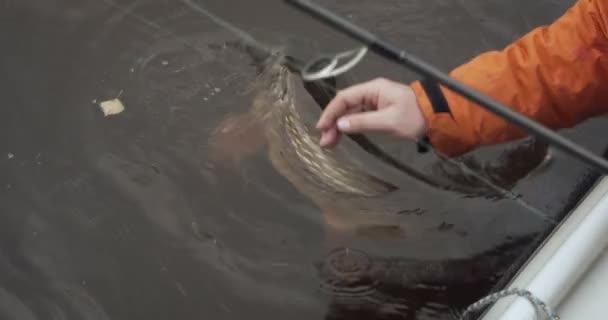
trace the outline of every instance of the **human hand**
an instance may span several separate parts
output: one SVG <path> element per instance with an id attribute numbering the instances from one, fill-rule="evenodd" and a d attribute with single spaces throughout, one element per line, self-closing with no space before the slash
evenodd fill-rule
<path id="1" fill-rule="evenodd" d="M 424 136 L 427 130 L 426 120 L 419 106 L 415 95 L 412 89 L 404 84 L 380 78 L 353 86 L 339 92 L 336 96 L 328 105 L 321 116 L 317 126 L 322 132 L 320 144 L 325 147 L 331 147 L 337 144 L 342 133 L 360 133 L 368 131 L 385 132 L 401 138 L 406 138 L 416 140 Z"/>

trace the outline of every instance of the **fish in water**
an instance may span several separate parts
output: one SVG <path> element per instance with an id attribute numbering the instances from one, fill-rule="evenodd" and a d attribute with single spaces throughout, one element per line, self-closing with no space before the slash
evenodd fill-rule
<path id="1" fill-rule="evenodd" d="M 330 204 L 336 201 L 360 206 L 357 211 L 368 211 L 362 206 L 381 208 L 376 202 L 398 188 L 393 183 L 369 173 L 364 166 L 353 158 L 349 151 L 355 148 L 353 141 L 348 141 L 331 150 L 320 148 L 319 141 L 320 135 L 314 127 L 314 119 L 320 115 L 321 110 L 292 72 L 280 62 L 280 56 L 265 64 L 266 68 L 259 74 L 255 90 L 256 94 L 250 110 L 243 114 L 230 116 L 215 130 L 210 142 L 212 155 L 220 163 L 228 161 L 234 164 L 256 151 L 249 142 L 243 148 L 233 149 L 243 138 L 256 136 L 256 132 L 262 134 L 269 159 L 277 171 L 284 177 L 300 192 L 325 211 Z M 256 138 L 257 145 L 261 145 L 260 139 Z M 349 225 L 353 223 L 351 214 Z"/>
<path id="2" fill-rule="evenodd" d="M 375 172 L 364 164 L 364 152 L 354 140 L 346 139 L 335 148 L 326 149 L 319 146 L 320 133 L 313 127 L 322 111 L 317 104 L 320 99 L 311 96 L 310 91 L 289 68 L 282 64 L 282 56 L 277 54 L 262 62 L 258 59 L 259 74 L 254 87 L 255 96 L 251 108 L 241 114 L 228 116 L 214 131 L 210 140 L 211 154 L 219 163 L 232 163 L 236 165 L 246 157 L 252 154 L 265 144 L 268 156 L 275 169 L 293 185 L 299 192 L 307 197 L 323 211 L 325 219 L 329 226 L 340 229 L 363 230 L 378 229 L 379 225 L 386 226 L 393 234 L 402 217 L 396 214 L 403 211 L 403 204 L 420 202 L 415 194 L 396 193 L 399 184 L 384 173 L 382 177 L 380 171 Z M 449 190 L 468 196 L 482 194 L 496 196 L 496 191 L 486 184 L 478 182 L 453 162 L 438 161 L 435 170 L 441 174 L 426 174 L 412 168 L 407 168 L 420 187 Z M 524 159 L 516 172 L 508 160 L 496 168 L 509 173 L 510 180 L 503 175 L 490 176 L 497 185 L 512 187 L 517 179 L 530 173 L 546 156 L 547 148 L 538 143 L 533 143 L 531 148 L 525 146 L 515 150 L 519 157 Z M 328 94 L 331 89 L 318 86 L 317 92 Z M 490 173 L 498 171 L 487 169 Z"/>

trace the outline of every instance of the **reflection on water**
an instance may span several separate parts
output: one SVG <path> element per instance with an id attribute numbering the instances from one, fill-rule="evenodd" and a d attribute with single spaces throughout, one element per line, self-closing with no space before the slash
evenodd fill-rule
<path id="1" fill-rule="evenodd" d="M 0 110 L 0 319 L 240 319 L 244 317 L 306 319 L 455 319 L 464 307 L 489 291 L 537 243 L 534 237 L 554 224 L 529 212 L 514 201 L 464 197 L 460 193 L 437 190 L 382 165 L 351 142 L 338 156 L 399 188 L 375 198 L 334 192 L 338 185 L 310 179 L 310 164 L 297 163 L 300 134 L 271 136 L 286 128 L 287 119 L 308 126 L 320 110 L 296 83 L 295 112 L 273 113 L 272 122 L 259 122 L 252 111 L 260 89 L 260 66 L 232 45 L 236 38 L 175 0 L 33 1 L 0 1 L 0 39 L 6 46 L 0 56 L 0 85 L 6 106 Z M 483 47 L 498 47 L 528 27 L 520 22 L 540 23 L 559 14 L 567 4 L 546 3 L 541 13 L 535 5 L 483 2 L 478 4 L 438 1 L 369 1 L 328 2 L 334 9 L 394 39 L 413 39 L 411 47 L 442 67 L 460 63 Z M 264 39 L 304 55 L 337 48 L 347 41 L 282 5 L 269 1 L 216 1 L 203 1 L 211 9 L 249 28 Z M 471 177 L 463 178 L 427 155 L 410 163 L 418 169 L 446 182 L 469 186 Z M 358 69 L 358 75 L 373 76 L 380 70 L 387 76 L 396 75 L 396 68 L 373 59 Z M 120 95 L 126 111 L 105 119 L 97 103 Z M 526 160 L 544 158 L 543 146 L 534 145 L 532 153 L 514 153 Z M 573 189 L 564 182 L 561 193 L 556 192 L 552 202 Z M 444 57 L 437 49 L 454 47 L 453 57 Z M 369 187 L 359 175 L 349 187 Z M 454 45 L 461 33 L 465 29 L 467 41 Z M 419 156 L 407 148 L 404 161 Z M 479 158 L 499 159 L 500 151 Z M 525 199 L 535 205 L 533 192 Z"/>

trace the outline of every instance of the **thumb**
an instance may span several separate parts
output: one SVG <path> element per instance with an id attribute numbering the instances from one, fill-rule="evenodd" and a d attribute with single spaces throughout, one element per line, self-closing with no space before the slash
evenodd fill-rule
<path id="1" fill-rule="evenodd" d="M 390 110 L 388 109 L 382 109 L 380 110 L 348 115 L 343 117 L 338 120 L 337 125 L 339 130 L 346 133 L 360 133 L 366 131 L 384 131 L 386 132 L 391 131 L 390 122 L 392 124 Z"/>

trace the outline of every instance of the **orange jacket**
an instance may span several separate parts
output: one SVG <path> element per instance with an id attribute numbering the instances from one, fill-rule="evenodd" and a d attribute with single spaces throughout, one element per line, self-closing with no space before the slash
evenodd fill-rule
<path id="1" fill-rule="evenodd" d="M 502 50 L 484 53 L 449 73 L 452 77 L 533 119 L 551 128 L 558 129 L 571 127 L 591 117 L 608 112 L 608 0 L 580 0 L 561 17 L 550 25 L 537 28 Z M 469 151 L 478 146 L 509 141 L 526 136 L 526 132 L 446 88 L 441 88 L 451 112 L 434 112 L 430 102 L 419 81 L 411 84 L 429 124 L 428 138 L 438 151 L 448 156 L 456 156 Z"/>

